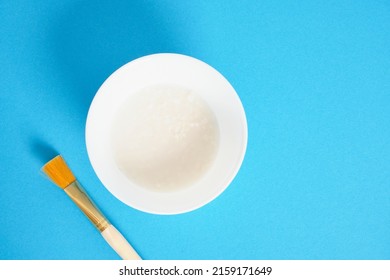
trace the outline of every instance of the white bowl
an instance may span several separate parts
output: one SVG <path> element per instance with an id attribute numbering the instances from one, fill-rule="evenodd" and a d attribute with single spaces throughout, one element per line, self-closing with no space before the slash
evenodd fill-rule
<path id="1" fill-rule="evenodd" d="M 86 128 L 86 144 L 89 158 L 94 170 L 103 184 L 113 195 L 126 204 L 134 208 L 145 212 L 157 214 L 175 214 L 187 212 L 198 208 L 213 200 L 225 190 L 238 172 L 245 154 L 247 142 L 247 124 L 244 109 L 238 96 L 228 81 L 217 71 L 207 64 L 199 60 L 188 56 L 177 54 L 164 53 L 150 55 L 139 58 L 126 64 L 114 72 L 101 86 L 93 100 L 88 113 Z M 219 128 L 219 145 L 216 157 L 213 164 L 203 176 L 191 186 L 170 192 L 155 192 L 151 190 L 137 185 L 130 180 L 120 171 L 114 158 L 110 140 L 110 133 L 113 120 L 119 107 L 128 97 L 144 88 L 160 84 L 171 84 L 194 90 L 209 106 L 215 115 Z"/>

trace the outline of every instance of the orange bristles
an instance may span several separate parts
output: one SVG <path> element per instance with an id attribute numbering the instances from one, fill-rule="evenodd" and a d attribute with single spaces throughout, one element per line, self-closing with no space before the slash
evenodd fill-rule
<path id="1" fill-rule="evenodd" d="M 41 170 L 57 185 L 61 188 L 64 189 L 76 180 L 75 176 L 73 174 L 62 157 L 61 155 L 58 155 L 43 166 Z"/>

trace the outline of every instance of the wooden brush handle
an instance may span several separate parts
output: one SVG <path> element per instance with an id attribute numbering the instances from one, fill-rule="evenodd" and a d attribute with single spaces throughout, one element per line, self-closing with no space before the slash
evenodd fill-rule
<path id="1" fill-rule="evenodd" d="M 107 242 L 117 253 L 122 259 L 127 260 L 141 260 L 141 258 L 134 249 L 114 226 L 110 224 L 105 230 L 101 232 L 101 233 L 103 237 Z"/>

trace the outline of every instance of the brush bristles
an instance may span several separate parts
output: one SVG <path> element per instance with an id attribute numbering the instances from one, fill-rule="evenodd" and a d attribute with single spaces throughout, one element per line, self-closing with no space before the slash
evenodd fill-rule
<path id="1" fill-rule="evenodd" d="M 42 167 L 42 171 L 57 185 L 61 188 L 64 189 L 76 180 L 75 176 L 73 174 L 60 154 L 47 163 Z"/>

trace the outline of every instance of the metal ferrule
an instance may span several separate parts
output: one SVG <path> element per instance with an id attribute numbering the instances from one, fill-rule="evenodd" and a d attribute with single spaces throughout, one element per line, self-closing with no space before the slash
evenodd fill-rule
<path id="1" fill-rule="evenodd" d="M 108 221 L 88 196 L 84 190 L 81 186 L 76 180 L 64 189 L 66 193 L 80 209 L 100 232 L 104 231 L 110 224 Z"/>

